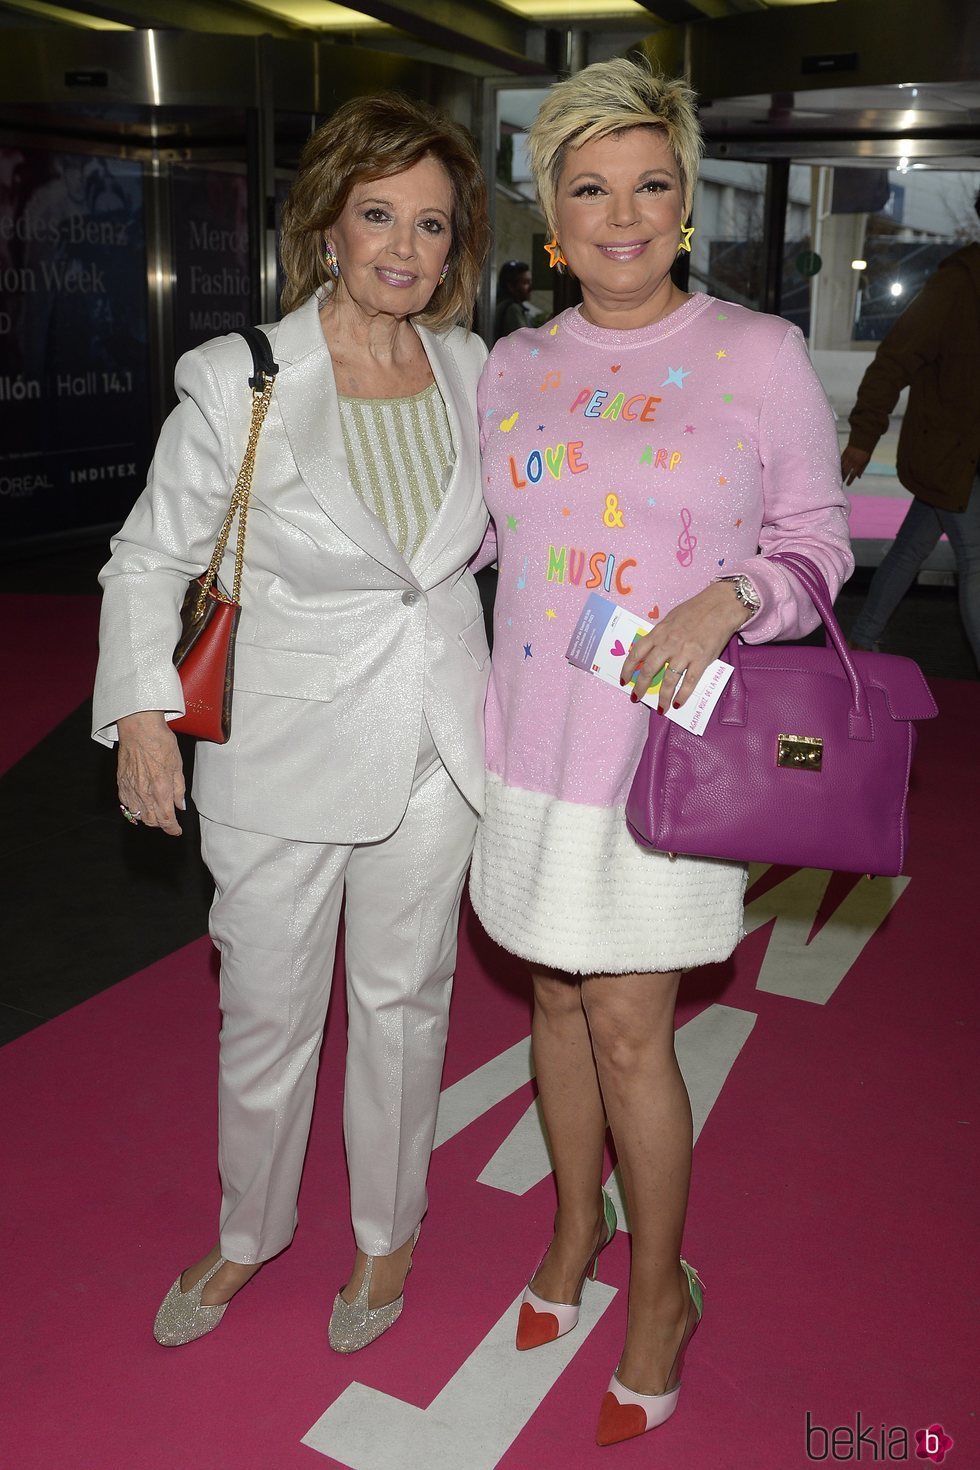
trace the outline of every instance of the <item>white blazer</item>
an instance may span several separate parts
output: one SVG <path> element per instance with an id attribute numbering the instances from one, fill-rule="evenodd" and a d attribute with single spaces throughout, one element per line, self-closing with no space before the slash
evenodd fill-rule
<path id="1" fill-rule="evenodd" d="M 409 802 L 423 710 L 440 756 L 465 797 L 478 812 L 483 806 L 483 715 L 489 654 L 479 596 L 467 563 L 479 546 L 488 520 L 481 492 L 476 387 L 486 353 L 482 340 L 457 328 L 444 335 L 417 329 L 447 409 L 455 455 L 440 507 L 410 567 L 350 483 L 332 362 L 313 297 L 267 331 L 280 369 L 258 446 L 249 515 L 236 657 L 231 740 L 223 746 L 198 743 L 192 794 L 201 813 L 219 823 L 280 837 L 343 844 L 381 840 L 396 828 Z M 208 564 L 247 440 L 251 404 L 249 348 L 240 336 L 212 340 L 181 358 L 174 377 L 180 401 L 163 427 L 145 489 L 116 538 L 100 579 L 105 590 L 94 706 L 94 738 L 112 745 L 118 718 L 143 709 L 183 714 L 181 687 L 172 660 L 186 583 Z M 231 588 L 234 532 L 222 570 L 222 583 Z"/>

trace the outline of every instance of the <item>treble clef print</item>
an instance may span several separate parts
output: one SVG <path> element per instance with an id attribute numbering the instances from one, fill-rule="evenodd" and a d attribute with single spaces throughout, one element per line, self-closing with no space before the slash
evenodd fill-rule
<path id="1" fill-rule="evenodd" d="M 698 543 L 697 538 L 690 530 L 692 519 L 690 511 L 686 508 L 681 508 L 680 515 L 682 530 L 677 542 L 678 548 L 676 554 L 679 564 L 685 568 L 691 566 L 694 558 L 694 551 Z"/>

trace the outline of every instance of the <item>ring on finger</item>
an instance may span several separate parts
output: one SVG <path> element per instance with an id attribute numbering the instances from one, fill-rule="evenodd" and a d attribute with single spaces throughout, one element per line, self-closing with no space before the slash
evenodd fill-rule
<path id="1" fill-rule="evenodd" d="M 142 814 L 140 810 L 134 811 L 124 804 L 120 803 L 119 808 L 120 812 L 129 823 L 133 825 L 138 825 L 141 820 Z"/>

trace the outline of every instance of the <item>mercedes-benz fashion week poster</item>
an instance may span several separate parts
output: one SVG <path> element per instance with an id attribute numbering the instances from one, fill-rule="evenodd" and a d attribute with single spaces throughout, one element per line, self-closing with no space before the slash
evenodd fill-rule
<path id="1" fill-rule="evenodd" d="M 96 525 L 119 524 L 144 483 L 150 448 L 147 348 L 147 291 L 142 172 L 140 163 L 95 155 L 0 147 L 0 536 L 6 543 Z"/>

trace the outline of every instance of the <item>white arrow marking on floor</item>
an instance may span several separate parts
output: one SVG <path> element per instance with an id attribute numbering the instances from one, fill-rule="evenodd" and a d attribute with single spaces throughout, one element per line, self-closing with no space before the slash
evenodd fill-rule
<path id="1" fill-rule="evenodd" d="M 541 1351 L 518 1354 L 513 1345 L 519 1298 L 508 1309 L 426 1410 L 359 1383 L 352 1382 L 303 1437 L 302 1443 L 354 1470 L 479 1470 L 493 1470 L 564 1371 L 616 1294 L 616 1289 L 597 1281 L 584 1293 L 579 1328 Z"/>
<path id="2" fill-rule="evenodd" d="M 675 1051 L 691 1100 L 695 1142 L 756 1021 L 755 1013 L 715 1004 L 700 1013 L 675 1033 Z M 524 1195 L 551 1172 L 551 1164 L 541 1124 L 538 1104 L 534 1101 L 479 1175 L 479 1182 L 518 1195 Z M 617 1207 L 621 1229 L 629 1230 L 617 1171 L 613 1172 L 607 1186 Z"/>
<path id="3" fill-rule="evenodd" d="M 809 936 L 831 875 L 828 871 L 802 869 L 745 907 L 746 934 L 776 918 L 757 982 L 758 990 L 821 1005 L 827 1003 L 911 881 L 906 876 L 858 882 L 810 942 Z"/>
<path id="4" fill-rule="evenodd" d="M 512 1347 L 519 1298 L 508 1309 L 432 1403 L 424 1410 L 356 1382 L 348 1387 L 311 1428 L 302 1443 L 356 1470 L 405 1470 L 408 1466 L 436 1470 L 493 1470 L 549 1392 L 614 1297 L 616 1290 L 596 1281 L 584 1296 L 579 1329 L 539 1353 L 517 1355 Z M 676 1032 L 675 1049 L 691 1097 L 696 1139 L 755 1023 L 755 1014 L 713 1004 Z M 526 1083 L 532 1074 L 527 1037 L 442 1092 L 435 1143 L 444 1143 Z M 521 1196 L 551 1171 L 536 1103 L 531 1105 L 481 1174 L 480 1181 Z M 621 1228 L 628 1229 L 617 1177 L 612 1175 L 609 1186 L 620 1212 Z"/>
<path id="5" fill-rule="evenodd" d="M 552 1171 L 539 1101 L 536 1097 L 478 1176 L 478 1182 L 522 1197 Z"/>
<path id="6" fill-rule="evenodd" d="M 440 1147 L 523 1085 L 534 1075 L 530 1049 L 530 1037 L 525 1038 L 441 1092 L 433 1147 Z"/>

